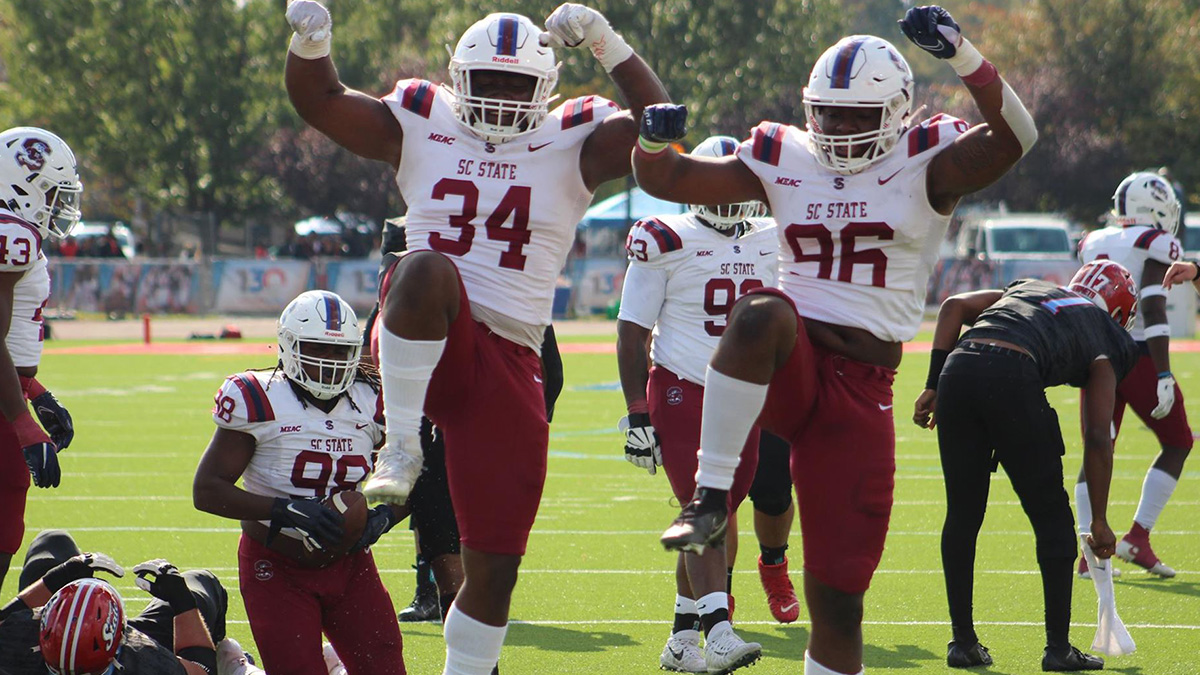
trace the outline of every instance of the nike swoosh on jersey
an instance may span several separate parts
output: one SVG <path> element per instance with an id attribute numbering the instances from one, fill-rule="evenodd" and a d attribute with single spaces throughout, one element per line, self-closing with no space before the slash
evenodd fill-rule
<path id="1" fill-rule="evenodd" d="M 366 423 L 362 424 L 355 424 L 355 426 L 356 430 L 360 430 L 365 428 L 369 426 L 369 423 Z"/>
<path id="2" fill-rule="evenodd" d="M 529 144 L 527 148 L 529 152 L 535 152 L 553 143 L 553 141 L 545 143 L 535 146 L 533 144 Z"/>
<path id="3" fill-rule="evenodd" d="M 878 406 L 881 411 L 886 411 L 892 409 L 894 404 L 885 406 L 879 402 Z"/>
<path id="4" fill-rule="evenodd" d="M 903 170 L 903 169 L 898 170 L 886 178 L 878 178 L 878 185 L 883 185 L 891 180 Z"/>
<path id="5" fill-rule="evenodd" d="M 775 253 L 774 251 L 759 251 L 759 255 L 762 256 L 766 256 L 771 255 Z"/>
<path id="6" fill-rule="evenodd" d="M 538 383 L 542 383 L 543 381 L 542 379 L 535 375 L 533 377 L 534 381 Z"/>

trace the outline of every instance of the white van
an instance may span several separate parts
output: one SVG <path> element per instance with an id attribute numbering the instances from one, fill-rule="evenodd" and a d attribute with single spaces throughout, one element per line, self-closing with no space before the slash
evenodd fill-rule
<path id="1" fill-rule="evenodd" d="M 965 222 L 959 234 L 956 257 L 963 259 L 990 260 L 1054 260 L 1072 262 L 1076 260 L 1069 222 L 1060 216 L 1040 213 L 1013 213 L 976 219 Z"/>
<path id="2" fill-rule="evenodd" d="M 82 246 L 86 240 L 105 236 L 111 229 L 125 258 L 130 259 L 135 258 L 137 241 L 135 236 L 125 224 L 119 221 L 109 222 L 81 221 L 72 229 L 70 236 L 76 240 Z"/>

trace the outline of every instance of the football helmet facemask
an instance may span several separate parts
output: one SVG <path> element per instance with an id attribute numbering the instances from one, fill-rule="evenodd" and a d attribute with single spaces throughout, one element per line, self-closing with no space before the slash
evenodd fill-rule
<path id="1" fill-rule="evenodd" d="M 1178 237 L 1180 202 L 1171 184 L 1158 174 L 1147 172 L 1136 172 L 1124 178 L 1113 195 L 1114 208 L 1112 213 L 1118 224 L 1124 227 L 1137 225 L 1154 227 Z"/>
<path id="2" fill-rule="evenodd" d="M 553 50 L 539 44 L 540 29 L 528 17 L 510 13 L 493 13 L 478 21 L 465 31 L 451 55 L 449 74 L 455 98 L 453 108 L 460 122 L 485 141 L 500 144 L 538 128 L 546 118 L 558 78 L 558 69 Z M 531 100 L 521 101 L 485 97 L 472 90 L 472 72 L 487 70 L 529 76 L 536 80 Z"/>
<path id="3" fill-rule="evenodd" d="M 1069 290 L 1087 298 L 1111 316 L 1116 322 L 1127 330 L 1133 329 L 1138 304 L 1137 287 L 1129 271 L 1123 266 L 1111 260 L 1095 260 L 1082 266 L 1076 273 L 1068 285 Z"/>
<path id="4" fill-rule="evenodd" d="M 316 290 L 304 292 L 287 305 L 280 317 L 278 325 L 278 342 L 284 375 L 318 399 L 325 400 L 334 398 L 346 391 L 352 384 L 357 372 L 362 343 L 362 334 L 356 315 L 351 306 L 334 293 Z M 345 357 L 331 358 L 324 354 L 314 354 L 323 346 L 334 346 L 344 349 Z"/>
<path id="5" fill-rule="evenodd" d="M 815 158 L 824 166 L 842 173 L 856 173 L 885 157 L 895 146 L 906 129 L 913 98 L 913 78 L 910 68 L 902 56 L 890 42 L 874 36 L 857 35 L 844 38 L 824 52 L 815 64 L 802 95 L 808 128 L 808 135 Z M 831 134 L 821 128 L 816 109 L 823 107 L 874 108 L 881 112 L 878 128 L 870 131 L 844 135 Z"/>
<path id="6" fill-rule="evenodd" d="M 78 174 L 75 156 L 67 144 L 56 135 L 40 128 L 28 127 L 16 127 L 0 133 L 0 206 L 6 207 L 36 227 L 42 237 L 65 238 L 81 217 L 79 205 L 83 187 Z"/>
<path id="7" fill-rule="evenodd" d="M 762 202 L 755 200 L 740 203 L 718 206 L 711 208 L 707 205 L 688 205 L 689 211 L 714 228 L 720 230 L 727 230 L 748 219 L 765 217 L 766 207 Z M 690 154 L 694 156 L 711 157 L 724 157 L 736 154 L 739 144 L 737 140 L 729 136 L 718 135 L 707 138 L 693 149 Z"/>
<path id="8" fill-rule="evenodd" d="M 74 581 L 56 592 L 42 609 L 39 638 L 40 651 L 50 672 L 59 675 L 107 675 L 114 672 L 115 660 L 121 647 L 126 621 L 122 599 L 112 587 L 100 580 L 88 578 Z"/>

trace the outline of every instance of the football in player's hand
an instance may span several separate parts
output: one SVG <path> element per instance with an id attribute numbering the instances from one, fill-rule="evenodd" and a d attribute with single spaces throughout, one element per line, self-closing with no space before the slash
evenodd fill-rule
<path id="1" fill-rule="evenodd" d="M 349 552 L 362 536 L 368 515 L 368 509 L 366 500 L 362 493 L 355 491 L 347 491 L 334 494 L 322 501 L 323 505 L 341 514 L 344 518 L 343 535 L 337 543 L 320 551 L 312 551 L 309 555 L 310 563 L 320 566 L 326 566 Z"/>

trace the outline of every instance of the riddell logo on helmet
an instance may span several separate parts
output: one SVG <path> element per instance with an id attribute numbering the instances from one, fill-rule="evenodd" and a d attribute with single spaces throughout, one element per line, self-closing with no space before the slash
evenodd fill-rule
<path id="1" fill-rule="evenodd" d="M 492 62 L 497 63 L 502 63 L 515 65 L 519 65 L 521 61 L 517 58 L 509 57 L 492 56 Z"/>

